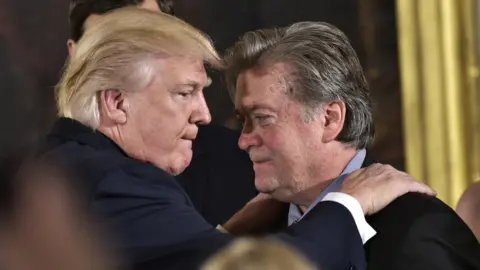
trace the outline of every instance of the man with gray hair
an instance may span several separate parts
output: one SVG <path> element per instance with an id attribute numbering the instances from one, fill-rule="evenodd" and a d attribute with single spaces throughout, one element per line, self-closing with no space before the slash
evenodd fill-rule
<path id="1" fill-rule="evenodd" d="M 162 13 L 132 7 L 113 11 L 98 18 L 96 24 L 86 31 L 68 62 L 56 90 L 57 105 L 60 117 L 48 135 L 42 152 L 44 157 L 58 160 L 75 175 L 87 201 L 86 205 L 105 222 L 115 238 L 114 244 L 122 257 L 133 263 L 135 269 L 197 269 L 202 260 L 232 240 L 232 235 L 221 232 L 206 222 L 195 210 L 187 194 L 172 177 L 181 173 L 192 160 L 192 142 L 198 134 L 198 125 L 209 123 L 211 118 L 202 90 L 210 83 L 204 65 L 222 68 L 222 61 L 206 35 L 179 19 Z M 307 218 L 274 236 L 291 244 L 315 263 L 329 269 L 365 269 L 365 260 L 361 240 L 369 231 L 363 214 L 377 211 L 390 203 L 393 199 L 410 191 L 418 191 L 433 195 L 434 191 L 410 177 L 385 166 L 377 164 L 347 178 L 338 193 L 326 198 L 310 211 Z M 246 225 L 238 222 L 224 225 L 227 232 L 236 232 L 235 227 Z"/>
<path id="2" fill-rule="evenodd" d="M 288 218 L 283 225 L 294 226 L 319 202 L 330 196 L 340 189 L 346 176 L 356 174 L 355 170 L 372 164 L 367 148 L 373 139 L 374 129 L 369 88 L 359 61 L 346 36 L 338 29 L 330 24 L 317 22 L 300 22 L 284 28 L 260 30 L 246 33 L 227 53 L 227 82 L 239 118 L 244 125 L 239 141 L 239 146 L 248 152 L 254 164 L 256 187 L 260 192 L 270 194 L 278 200 L 290 203 Z M 400 269 L 404 270 L 427 269 L 480 269 L 480 248 L 471 232 L 455 213 L 438 199 L 418 193 L 410 193 L 400 197 L 385 209 L 366 218 L 372 228 L 363 238 L 367 257 L 368 269 Z"/>

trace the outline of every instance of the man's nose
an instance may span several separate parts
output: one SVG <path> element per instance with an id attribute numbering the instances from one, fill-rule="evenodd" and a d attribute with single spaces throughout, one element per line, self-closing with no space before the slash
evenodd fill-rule
<path id="1" fill-rule="evenodd" d="M 239 148 L 240 148 L 245 151 L 248 151 L 250 147 L 257 145 L 258 145 L 258 138 L 256 138 L 256 135 L 251 130 L 247 130 L 244 128 L 243 128 L 239 138 L 238 143 Z"/>
<path id="2" fill-rule="evenodd" d="M 197 107 L 192 116 L 192 122 L 193 122 L 198 125 L 202 125 L 209 124 L 211 121 L 211 115 L 205 99 L 203 93 L 201 93 L 199 99 L 198 97 Z"/>

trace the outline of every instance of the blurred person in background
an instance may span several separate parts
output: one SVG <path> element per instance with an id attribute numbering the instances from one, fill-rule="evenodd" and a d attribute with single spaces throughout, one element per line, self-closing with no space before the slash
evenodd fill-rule
<path id="1" fill-rule="evenodd" d="M 202 266 L 201 270 L 293 270 L 316 270 L 317 268 L 303 256 L 285 243 L 269 239 L 241 238 L 234 241 L 228 246 L 216 254 L 211 258 Z"/>
<path id="2" fill-rule="evenodd" d="M 461 217 L 474 233 L 478 241 L 480 242 L 480 182 L 475 182 L 468 187 L 465 191 L 460 199 L 458 204 L 456 208 L 457 214 Z"/>
<path id="3" fill-rule="evenodd" d="M 74 54 L 77 42 L 78 42 L 86 30 L 92 26 L 101 15 L 113 10 L 124 7 L 133 6 L 159 12 L 163 12 L 174 16 L 174 5 L 173 0 L 71 0 L 69 14 L 70 37 L 67 41 L 67 45 L 70 56 Z"/>
<path id="4" fill-rule="evenodd" d="M 103 235 L 92 226 L 92 217 L 87 215 L 84 210 L 84 203 L 77 194 L 74 187 L 69 185 L 74 181 L 65 180 L 66 174 L 57 169 L 53 164 L 41 162 L 29 163 L 29 154 L 22 151 L 22 155 L 11 156 L 3 165 L 7 165 L 9 173 L 2 169 L 2 180 L 9 180 L 9 206 L 2 205 L 2 215 L 0 231 L 0 268 L 7 270 L 61 270 L 65 269 L 90 270 L 108 270 L 110 266 L 115 265 L 114 255 L 110 251 Z"/>
<path id="5" fill-rule="evenodd" d="M 199 128 L 198 136 L 193 143 L 193 155 L 192 162 L 184 172 L 175 177 L 186 191 L 195 207 L 210 224 L 214 225 L 223 224 L 257 194 L 253 181 L 253 168 L 250 160 L 245 152 L 238 148 L 237 143 L 239 136 L 239 132 L 213 124 L 206 125 L 202 124 Z M 67 42 L 70 55 L 73 55 L 77 43 L 85 31 L 92 27 L 103 14 L 116 9 L 128 6 L 135 6 L 154 11 L 162 12 L 172 15 L 174 14 L 174 1 L 168 0 L 72 0 L 69 13 L 70 31 L 70 38 Z M 267 205 L 273 212 L 273 208 L 281 209 L 287 206 L 266 200 Z"/>
<path id="6" fill-rule="evenodd" d="M 84 33 L 68 62 L 56 90 L 57 105 L 60 117 L 48 135 L 39 153 L 43 157 L 62 161 L 63 168 L 74 174 L 78 180 L 75 186 L 84 191 L 88 209 L 103 218 L 109 230 L 116 238 L 116 250 L 122 258 L 132 262 L 135 269 L 195 269 L 209 256 L 232 240 L 232 235 L 220 232 L 204 220 L 194 208 L 187 194 L 172 177 L 183 172 L 193 158 L 192 141 L 197 137 L 198 125 L 210 123 L 210 115 L 202 90 L 210 83 L 205 70 L 205 64 L 221 69 L 222 62 L 209 39 L 201 32 L 177 18 L 161 13 L 132 7 L 114 11 L 98 19 L 97 23 Z M 333 269 L 366 268 L 361 240 L 366 224 L 364 214 L 377 212 L 397 197 L 411 190 L 434 194 L 431 189 L 408 176 L 389 167 L 376 164 L 347 178 L 336 197 L 318 203 L 305 219 L 274 236 L 291 244 L 315 263 Z M 223 227 L 229 232 L 236 231 L 231 225 Z"/>
<path id="7" fill-rule="evenodd" d="M 13 194 L 14 190 L 13 183 L 15 176 L 20 168 L 24 160 L 28 156 L 31 151 L 30 147 L 24 147 L 20 148 L 16 148 L 14 151 L 6 153 L 0 158 L 0 220 L 7 218 L 10 209 L 13 202 Z"/>
<path id="8" fill-rule="evenodd" d="M 356 174 L 355 170 L 374 164 L 367 148 L 374 136 L 374 126 L 369 89 L 359 59 L 344 33 L 330 24 L 318 22 L 299 22 L 284 28 L 267 29 L 249 32 L 240 38 L 227 55 L 227 83 L 243 128 L 238 145 L 248 152 L 254 164 L 256 186 L 259 192 L 271 194 L 274 198 L 291 204 L 287 218 L 283 220 L 283 226 L 293 226 L 305 216 L 316 203 L 330 196 L 339 190 L 346 175 Z M 480 269 L 480 247 L 470 230 L 452 209 L 435 197 L 413 192 L 402 196 L 377 213 L 368 213 L 367 221 L 372 227 L 362 236 L 367 257 L 368 269 L 400 269 L 404 270 L 445 269 Z"/>

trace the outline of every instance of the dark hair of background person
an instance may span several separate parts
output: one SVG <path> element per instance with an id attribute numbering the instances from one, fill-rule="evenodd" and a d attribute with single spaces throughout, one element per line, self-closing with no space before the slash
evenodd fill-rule
<path id="1" fill-rule="evenodd" d="M 76 42 L 80 39 L 84 31 L 84 23 L 89 16 L 93 14 L 103 14 L 116 9 L 129 6 L 134 6 L 139 5 L 145 1 L 143 0 L 72 0 L 70 4 L 69 16 L 70 30 L 70 38 Z M 173 0 L 156 0 L 159 7 L 162 12 L 172 15 L 174 15 L 174 5 Z"/>

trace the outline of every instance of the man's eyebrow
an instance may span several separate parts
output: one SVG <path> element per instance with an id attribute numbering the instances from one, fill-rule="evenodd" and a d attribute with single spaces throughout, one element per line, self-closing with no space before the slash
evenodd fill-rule
<path id="1" fill-rule="evenodd" d="M 206 87 L 210 86 L 212 82 L 212 79 L 209 77 L 207 77 L 207 80 L 205 84 L 199 83 L 198 81 L 194 80 L 188 80 L 182 83 L 178 84 L 178 86 L 190 86 L 195 88 Z"/>
<path id="2" fill-rule="evenodd" d="M 250 113 L 257 110 L 262 109 L 273 111 L 274 109 L 270 106 L 263 104 L 253 103 L 255 104 L 249 104 L 244 106 L 243 105 L 241 109 L 235 109 L 235 113 L 238 115 L 240 115 L 245 112 Z"/>

